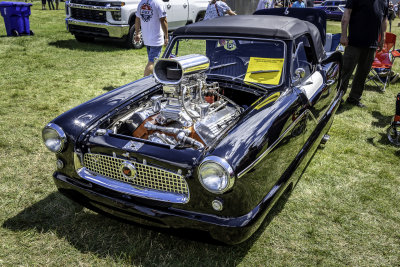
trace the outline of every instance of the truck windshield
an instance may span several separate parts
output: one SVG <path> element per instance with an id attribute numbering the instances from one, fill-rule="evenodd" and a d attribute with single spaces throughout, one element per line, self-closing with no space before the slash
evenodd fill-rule
<path id="1" fill-rule="evenodd" d="M 172 49 L 169 50 L 165 56 L 170 58 L 194 54 L 199 54 L 207 56 L 210 61 L 210 68 L 207 74 L 214 75 L 221 75 L 228 76 L 235 79 L 239 79 L 249 83 L 254 83 L 272 86 L 280 85 L 283 80 L 283 68 L 285 61 L 285 45 L 283 41 L 266 41 L 242 39 L 175 39 L 172 45 Z"/>

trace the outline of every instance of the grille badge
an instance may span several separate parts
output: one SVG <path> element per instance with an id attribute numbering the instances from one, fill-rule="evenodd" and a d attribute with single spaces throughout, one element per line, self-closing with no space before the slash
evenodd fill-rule
<path id="1" fill-rule="evenodd" d="M 135 166 L 130 162 L 126 161 L 121 164 L 121 168 L 120 169 L 123 176 L 127 179 L 131 181 L 135 179 L 137 174 L 137 172 Z"/>

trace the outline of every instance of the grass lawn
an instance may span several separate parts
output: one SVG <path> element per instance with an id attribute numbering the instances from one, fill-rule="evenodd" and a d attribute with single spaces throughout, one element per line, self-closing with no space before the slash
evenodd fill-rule
<path id="1" fill-rule="evenodd" d="M 399 84 L 391 85 L 383 95 L 373 87 L 367 87 L 362 101 L 369 107 L 365 109 L 344 107 L 338 113 L 330 131 L 331 139 L 324 147 L 318 150 L 289 199 L 281 201 L 260 231 L 243 244 L 231 247 L 184 238 L 185 236 L 200 239 L 194 232 L 182 232 L 178 235 L 113 220 L 78 206 L 58 193 L 52 181 L 52 173 L 55 168 L 55 157 L 42 145 L 41 132 L 44 125 L 56 116 L 83 102 L 141 77 L 146 61 L 146 50 L 127 50 L 118 42 L 79 43 L 65 30 L 63 2 L 59 11 L 41 10 L 41 3 L 34 1 L 30 21 L 34 36 L 14 38 L 6 37 L 4 22 L 0 21 L 0 235 L 0 266 L 189 266 L 273 266 L 277 265 L 386 266 L 400 266 L 400 149 L 392 146 L 387 142 L 386 131 L 395 112 L 395 97 L 400 90 Z M 328 32 L 339 32 L 340 22 L 329 22 Z M 397 19 L 392 26 L 393 33 L 400 34 Z M 394 69 L 400 71 L 398 59 Z"/>

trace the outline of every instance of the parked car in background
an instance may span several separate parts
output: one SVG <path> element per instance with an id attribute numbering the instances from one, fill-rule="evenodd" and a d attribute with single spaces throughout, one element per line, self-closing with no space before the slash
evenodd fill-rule
<path id="1" fill-rule="evenodd" d="M 125 39 L 127 46 L 131 48 L 139 48 L 143 47 L 143 41 L 135 42 L 134 37 L 135 28 L 134 25 L 137 7 L 141 0 L 128 0 L 124 1 L 114 0 L 100 0 L 96 1 L 84 0 L 71 0 L 66 2 L 66 23 L 68 31 L 75 36 L 78 41 L 88 41 L 92 40 L 96 37 L 101 37 Z M 204 17 L 208 4 L 208 0 L 163 0 L 167 13 L 169 30 L 173 30 L 190 23 L 198 21 Z"/>
<path id="2" fill-rule="evenodd" d="M 327 141 L 327 134 L 344 93 L 338 86 L 342 57 L 340 52 L 325 52 L 324 48 L 326 24 L 324 12 L 312 9 L 280 9 L 282 16 L 268 15 L 271 10 L 261 10 L 254 15 L 229 16 L 187 25 L 176 30 L 162 57 L 155 63 L 154 74 L 116 89 L 80 105 L 52 120 L 43 130 L 43 139 L 47 148 L 55 153 L 57 168 L 53 175 L 54 181 L 61 193 L 91 209 L 143 224 L 161 227 L 198 229 L 209 233 L 213 238 L 229 244 L 241 243 L 254 233 L 279 198 L 295 186 L 302 172 L 321 142 Z M 317 25 L 301 20 L 294 17 L 308 18 Z"/>
<path id="3" fill-rule="evenodd" d="M 327 18 L 327 19 L 331 20 L 335 20 L 340 21 L 342 17 L 344 12 L 344 8 L 346 1 L 325 1 L 319 6 L 315 6 L 314 8 L 323 10 L 326 12 Z"/>
<path id="4" fill-rule="evenodd" d="M 335 6 L 343 6 L 347 3 L 346 2 L 345 0 L 327 0 L 329 1 L 324 1 L 319 5 L 322 6 L 328 7 Z"/>

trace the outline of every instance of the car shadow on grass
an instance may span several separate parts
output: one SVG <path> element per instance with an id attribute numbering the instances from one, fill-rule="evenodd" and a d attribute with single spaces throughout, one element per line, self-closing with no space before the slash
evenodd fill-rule
<path id="1" fill-rule="evenodd" d="M 230 246 L 213 241 L 205 232 L 181 229 L 167 229 L 153 228 L 113 219 L 94 212 L 80 206 L 57 192 L 52 193 L 45 198 L 25 209 L 15 216 L 6 220 L 1 227 L 17 232 L 33 230 L 40 234 L 49 232 L 56 233 L 60 239 L 64 239 L 82 253 L 92 253 L 102 258 L 111 258 L 117 262 L 123 261 L 128 264 L 149 266 L 150 265 L 176 265 L 185 266 L 189 265 L 216 266 L 231 266 L 239 264 L 253 245 L 259 238 L 275 216 L 280 213 L 286 203 L 291 191 L 287 191 L 274 206 L 254 235 L 246 241 L 238 245 Z"/>
<path id="2" fill-rule="evenodd" d="M 101 39 L 91 42 L 92 41 L 84 42 L 79 42 L 74 39 L 69 39 L 67 40 L 58 40 L 53 42 L 49 42 L 49 46 L 54 46 L 58 48 L 62 48 L 66 49 L 75 50 L 89 51 L 98 52 L 108 52 L 115 51 L 128 50 L 120 40 L 107 40 Z"/>

